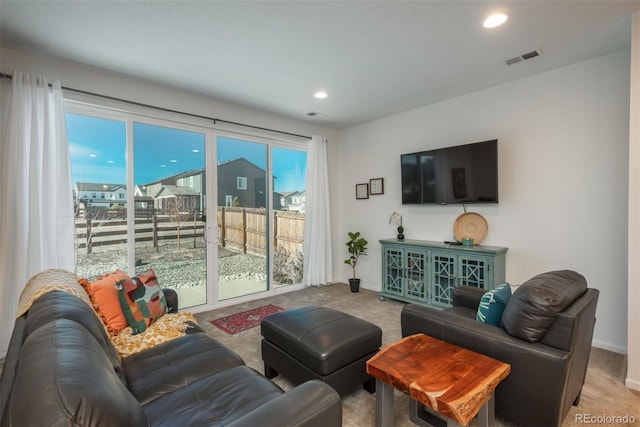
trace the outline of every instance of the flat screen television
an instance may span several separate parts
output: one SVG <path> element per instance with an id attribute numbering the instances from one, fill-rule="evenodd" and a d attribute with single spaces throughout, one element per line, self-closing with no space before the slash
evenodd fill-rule
<path id="1" fill-rule="evenodd" d="M 498 203 L 498 139 L 401 155 L 402 204 L 439 204 Z"/>

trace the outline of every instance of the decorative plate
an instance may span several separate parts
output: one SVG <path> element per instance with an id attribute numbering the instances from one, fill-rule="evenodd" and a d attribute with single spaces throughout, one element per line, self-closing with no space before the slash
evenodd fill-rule
<path id="1" fill-rule="evenodd" d="M 459 215 L 454 224 L 454 235 L 457 241 L 461 241 L 465 238 L 472 238 L 474 245 L 481 243 L 486 236 L 488 228 L 486 220 L 479 214 L 470 212 Z"/>

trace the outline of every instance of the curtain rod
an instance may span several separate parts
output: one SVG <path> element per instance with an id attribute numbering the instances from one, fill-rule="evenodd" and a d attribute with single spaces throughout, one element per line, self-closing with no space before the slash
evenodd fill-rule
<path id="1" fill-rule="evenodd" d="M 94 96 L 116 101 L 123 102 L 134 105 L 188 116 L 208 120 L 212 120 L 214 124 L 218 122 L 228 124 L 246 127 L 259 130 L 278 133 L 307 139 L 311 139 L 311 137 L 303 135 L 262 127 L 216 118 L 195 114 L 147 104 L 92 92 L 62 86 L 62 90 L 70 91 L 82 94 Z M 0 72 L 0 78 L 12 79 L 13 75 Z"/>

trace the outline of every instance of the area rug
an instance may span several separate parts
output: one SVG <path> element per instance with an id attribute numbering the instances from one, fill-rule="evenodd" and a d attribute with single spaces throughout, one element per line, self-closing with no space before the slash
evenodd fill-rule
<path id="1" fill-rule="evenodd" d="M 259 325 L 262 319 L 268 315 L 284 310 L 282 308 L 271 304 L 260 307 L 210 321 L 213 325 L 221 329 L 229 334 L 235 334 Z"/>

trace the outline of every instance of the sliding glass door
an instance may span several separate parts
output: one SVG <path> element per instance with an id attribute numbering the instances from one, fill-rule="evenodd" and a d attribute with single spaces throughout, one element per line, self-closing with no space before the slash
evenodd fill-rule
<path id="1" fill-rule="evenodd" d="M 85 115 L 68 113 L 65 115 L 70 154 L 76 229 L 75 239 L 76 259 L 76 274 L 81 277 L 94 278 L 118 269 L 126 272 L 128 267 L 127 240 L 127 202 L 126 123 L 116 118 L 96 117 Z"/>
<path id="2" fill-rule="evenodd" d="M 218 297 L 220 301 L 301 283 L 303 262 L 306 162 L 306 151 L 253 140 L 224 137 L 217 137 L 217 143 L 218 259 Z"/>
<path id="3" fill-rule="evenodd" d="M 218 279 L 218 299 L 222 301 L 232 298 L 268 291 L 269 240 L 268 236 L 269 224 L 268 214 L 271 203 L 269 199 L 270 186 L 267 180 L 268 148 L 267 144 L 219 136 L 217 140 L 217 173 Z"/>
<path id="4" fill-rule="evenodd" d="M 163 287 L 175 289 L 179 297 L 179 308 L 207 305 L 207 272 L 205 231 L 206 223 L 206 180 L 205 165 L 206 133 L 153 123 L 135 122 L 125 116 L 112 115 L 101 112 L 94 115 L 70 113 L 65 114 L 70 151 L 76 222 L 76 275 L 92 279 L 119 269 L 131 275 L 153 269 Z"/>
<path id="5" fill-rule="evenodd" d="M 273 260 L 273 283 L 275 288 L 299 284 L 302 280 L 303 263 L 304 223 L 306 196 L 306 152 L 286 147 L 276 147 L 272 148 L 272 155 L 274 194 L 272 245 L 274 249 Z"/>
<path id="6" fill-rule="evenodd" d="M 299 285 L 302 281 L 306 156 L 305 146 L 254 137 L 226 136 L 214 130 L 93 107 L 76 107 L 66 113 L 76 214 L 76 275 L 92 279 L 119 269 L 132 276 L 153 268 L 162 286 L 175 289 L 179 295 L 180 308 L 210 307 L 241 297 L 245 299 L 286 286 Z"/>
<path id="7" fill-rule="evenodd" d="M 174 289 L 178 294 L 180 308 L 207 304 L 207 292 L 206 243 L 205 238 L 206 204 L 205 133 L 137 122 L 133 122 L 133 166 L 135 217 L 135 270 L 137 274 L 152 268 L 163 286 Z"/>

